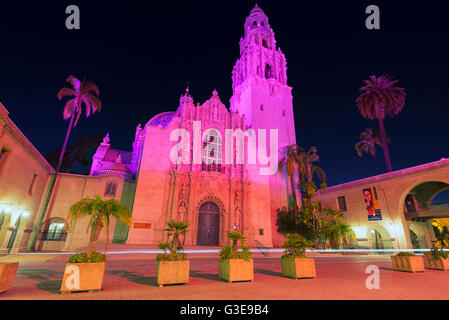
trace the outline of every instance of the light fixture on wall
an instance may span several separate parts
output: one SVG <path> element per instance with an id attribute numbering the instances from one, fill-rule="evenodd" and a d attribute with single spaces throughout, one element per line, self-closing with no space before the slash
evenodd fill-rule
<path id="1" fill-rule="evenodd" d="M 0 203 L 0 213 L 3 213 L 8 214 L 12 212 L 13 208 L 12 204 L 6 203 Z"/>
<path id="2" fill-rule="evenodd" d="M 353 226 L 352 228 L 356 236 L 357 240 L 361 240 L 361 239 L 365 240 L 367 237 L 367 228 L 363 226 L 355 225 L 357 226 Z"/>
<path id="3" fill-rule="evenodd" d="M 402 229 L 402 225 L 398 223 L 389 223 L 387 227 L 387 228 L 390 233 L 392 240 L 394 241 L 396 237 L 400 235 L 401 234 L 403 230 Z"/>

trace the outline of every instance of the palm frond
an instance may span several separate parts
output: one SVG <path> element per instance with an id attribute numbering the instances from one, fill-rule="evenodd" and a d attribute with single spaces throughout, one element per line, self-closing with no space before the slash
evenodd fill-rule
<path id="1" fill-rule="evenodd" d="M 63 97 L 67 96 L 71 96 L 75 95 L 75 91 L 73 89 L 67 88 L 63 88 L 57 93 L 57 97 L 60 101 Z"/>

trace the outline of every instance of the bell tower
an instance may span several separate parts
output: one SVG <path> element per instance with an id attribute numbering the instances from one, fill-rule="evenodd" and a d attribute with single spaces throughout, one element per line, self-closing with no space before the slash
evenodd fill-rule
<path id="1" fill-rule="evenodd" d="M 256 5 L 246 19 L 244 26 L 244 35 L 240 40 L 240 56 L 235 65 L 232 72 L 233 92 L 230 102 L 230 109 L 246 115 L 247 125 L 255 129 L 279 129 L 279 147 L 296 143 L 291 88 L 287 84 L 287 68 L 286 59 L 280 48 L 276 44 L 275 35 L 263 10 Z"/>
<path id="2" fill-rule="evenodd" d="M 233 95 L 230 100 L 230 110 L 245 115 L 247 127 L 255 130 L 266 129 L 268 142 L 270 129 L 278 129 L 278 150 L 270 150 L 270 152 L 277 152 L 279 160 L 282 156 L 281 151 L 287 145 L 296 144 L 295 126 L 294 122 L 292 88 L 287 85 L 287 68 L 286 59 L 281 49 L 277 47 L 275 35 L 263 10 L 256 5 L 246 19 L 244 26 L 244 35 L 240 41 L 240 55 L 232 71 Z M 267 217 L 270 221 L 273 246 L 280 246 L 284 240 L 282 236 L 277 233 L 276 220 L 276 209 L 288 206 L 289 197 L 292 193 L 285 177 L 281 177 L 279 173 L 267 176 L 260 175 L 258 166 L 248 166 L 248 176 L 252 183 L 250 191 L 254 198 L 250 200 L 250 207 L 258 210 L 253 210 L 258 220 Z"/>

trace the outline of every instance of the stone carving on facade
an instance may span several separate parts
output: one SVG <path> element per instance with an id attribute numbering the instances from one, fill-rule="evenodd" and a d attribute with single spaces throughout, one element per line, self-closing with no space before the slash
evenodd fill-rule
<path id="1" fill-rule="evenodd" d="M 242 232 L 243 231 L 242 224 L 242 191 L 240 187 L 236 187 L 238 188 L 234 191 L 234 206 L 233 225 L 233 229 L 237 231 Z"/>
<path id="2" fill-rule="evenodd" d="M 188 186 L 186 182 L 183 182 L 180 186 L 179 194 L 178 195 L 177 216 L 177 221 L 186 221 L 187 206 L 188 200 Z"/>

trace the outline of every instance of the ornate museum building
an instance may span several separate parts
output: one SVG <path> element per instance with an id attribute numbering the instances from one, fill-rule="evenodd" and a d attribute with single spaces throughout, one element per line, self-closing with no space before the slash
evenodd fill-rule
<path id="1" fill-rule="evenodd" d="M 1 188 L 1 212 L 11 212 L 0 227 L 0 250 L 16 251 L 25 249 L 50 250 L 66 250 L 79 248 L 87 244 L 86 221 L 81 220 L 75 225 L 64 226 L 64 219 L 71 204 L 83 198 L 99 195 L 105 198 L 116 198 L 131 209 L 133 222 L 129 229 L 120 223 L 111 223 L 114 243 L 157 244 L 164 239 L 164 226 L 172 219 L 185 221 L 190 225 L 184 245 L 219 246 L 227 243 L 226 234 L 228 230 L 239 230 L 247 236 L 249 245 L 261 245 L 268 247 L 279 244 L 282 238 L 275 231 L 276 209 L 287 205 L 287 183 L 277 171 L 277 163 L 282 146 L 296 143 L 291 88 L 287 85 L 286 58 L 276 44 L 275 35 L 264 12 L 256 5 L 245 20 L 244 34 L 239 43 L 240 55 L 232 71 L 233 94 L 228 108 L 220 99 L 218 92 L 214 89 L 210 99 L 201 104 L 195 101 L 188 89 L 180 98 L 178 107 L 156 115 L 144 125 L 137 126 L 131 152 L 111 148 L 111 140 L 108 134 L 95 152 L 89 176 L 59 173 L 56 177 L 53 169 L 19 130 L 9 131 L 10 141 L 0 138 L 0 147 L 7 151 L 0 163 L 0 170 L 7 171 L 13 175 L 7 189 Z M 25 155 L 34 166 L 16 171 L 11 166 L 15 162 L 24 160 Z M 2 121 L 13 126 L 5 108 L 1 105 Z M 47 194 L 50 180 L 56 178 L 54 191 L 50 199 Z M 7 178 L 4 173 L 0 178 L 1 185 Z M 99 241 L 106 239 L 103 230 Z M 43 209 L 47 200 L 48 210 Z"/>

